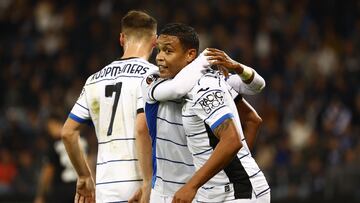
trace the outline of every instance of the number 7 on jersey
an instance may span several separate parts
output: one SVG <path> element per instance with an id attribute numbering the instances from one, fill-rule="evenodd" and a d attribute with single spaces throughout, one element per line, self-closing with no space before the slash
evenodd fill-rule
<path id="1" fill-rule="evenodd" d="M 112 133 L 113 124 L 117 107 L 121 92 L 122 84 L 123 83 L 119 82 L 114 85 L 106 85 L 105 88 L 105 97 L 112 97 L 113 92 L 115 92 L 115 97 L 112 110 L 111 118 L 110 123 L 108 129 L 107 135 L 110 136 Z"/>

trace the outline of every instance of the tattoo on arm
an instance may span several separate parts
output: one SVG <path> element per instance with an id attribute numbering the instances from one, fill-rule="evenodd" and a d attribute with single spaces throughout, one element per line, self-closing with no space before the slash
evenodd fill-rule
<path id="1" fill-rule="evenodd" d="M 214 133 L 219 139 L 219 135 L 224 131 L 227 130 L 230 125 L 232 121 L 231 119 L 226 119 L 224 122 L 214 129 Z"/>

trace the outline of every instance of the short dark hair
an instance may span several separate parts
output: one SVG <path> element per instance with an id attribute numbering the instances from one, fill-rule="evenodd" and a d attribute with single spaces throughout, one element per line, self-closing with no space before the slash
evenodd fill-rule
<path id="1" fill-rule="evenodd" d="M 131 10 L 122 18 L 121 23 L 121 31 L 126 35 L 130 35 L 139 38 L 146 36 L 151 36 L 152 34 L 156 32 L 157 26 L 157 21 L 151 16 L 143 11 Z"/>
<path id="2" fill-rule="evenodd" d="M 159 35 L 163 35 L 176 36 L 179 40 L 182 46 L 185 50 L 190 49 L 196 49 L 197 55 L 199 51 L 199 39 L 198 35 L 193 27 L 180 23 L 168 23 L 170 24 L 166 24 L 160 32 Z"/>

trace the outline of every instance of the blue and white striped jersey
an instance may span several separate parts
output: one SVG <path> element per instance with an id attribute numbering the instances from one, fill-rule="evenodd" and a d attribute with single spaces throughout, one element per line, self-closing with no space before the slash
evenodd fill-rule
<path id="1" fill-rule="evenodd" d="M 142 97 L 140 84 L 142 80 L 148 76 L 151 72 L 158 70 L 158 68 L 142 58 L 129 58 L 115 61 L 105 67 L 88 78 L 80 96 L 73 108 L 69 116 L 72 119 L 81 123 L 88 122 L 92 122 L 95 128 L 98 141 L 98 149 L 96 173 L 96 198 L 97 202 L 114 202 L 127 201 L 141 183 L 142 179 L 135 150 L 135 121 L 137 112 L 142 112 L 144 105 Z M 127 184 L 133 185 L 135 187 L 128 187 Z"/>
<path id="2" fill-rule="evenodd" d="M 183 125 L 187 139 L 187 144 L 192 155 L 194 164 L 197 170 L 202 167 L 209 158 L 219 141 L 217 137 L 214 135 L 213 130 L 221 124 L 225 119 L 233 119 L 243 144 L 236 157 L 221 171 L 212 178 L 199 189 L 197 195 L 197 200 L 201 202 L 222 202 L 237 199 L 250 199 L 253 191 L 255 195 L 260 196 L 269 192 L 269 187 L 265 178 L 255 161 L 252 157 L 244 137 L 240 121 L 235 104 L 233 100 L 234 95 L 230 93 L 228 84 L 217 73 L 207 73 L 202 77 L 187 95 L 182 109 Z"/>
<path id="3" fill-rule="evenodd" d="M 173 101 L 161 102 L 153 101 L 147 97 L 145 92 L 149 85 L 144 81 L 142 85 L 144 90 L 144 100 L 148 102 L 145 105 L 145 111 L 150 134 L 152 138 L 153 142 L 153 189 L 161 194 L 169 196 L 173 196 L 177 190 L 184 185 L 195 171 L 191 155 L 188 149 L 185 134 L 182 123 L 181 111 L 182 107 L 182 101 Z M 152 85 L 159 84 L 166 80 L 162 79 L 157 79 Z"/>
<path id="4" fill-rule="evenodd" d="M 173 196 L 177 190 L 187 182 L 191 178 L 195 171 L 192 156 L 188 148 L 186 137 L 182 124 L 181 111 L 183 103 L 182 97 L 186 95 L 193 87 L 194 85 L 202 76 L 210 66 L 202 52 L 199 57 L 185 67 L 172 79 L 161 79 L 157 73 L 153 74 L 143 81 L 142 88 L 144 101 L 146 102 L 145 107 L 145 111 L 147 118 L 147 122 L 153 141 L 153 165 L 154 170 L 153 179 L 153 189 L 160 194 L 168 196 Z M 264 79 L 253 70 L 255 74 L 253 81 L 249 84 L 244 83 L 238 75 L 231 75 L 227 81 L 231 86 L 229 91 L 233 92 L 234 96 L 238 94 L 255 94 L 261 91 L 265 85 Z M 173 100 L 177 98 L 181 100 Z"/>

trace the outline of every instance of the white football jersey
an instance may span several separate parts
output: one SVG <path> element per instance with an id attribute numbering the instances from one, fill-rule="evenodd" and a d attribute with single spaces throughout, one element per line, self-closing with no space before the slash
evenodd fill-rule
<path id="1" fill-rule="evenodd" d="M 144 99 L 147 103 L 145 105 L 145 110 L 147 122 L 153 145 L 153 189 L 160 194 L 172 197 L 177 190 L 185 184 L 191 177 L 195 170 L 192 160 L 192 157 L 188 149 L 185 134 L 182 123 L 181 111 L 182 107 L 182 101 L 175 101 L 157 102 L 149 98 L 148 89 L 162 83 L 167 80 L 157 78 L 159 77 L 155 74 L 151 77 L 153 81 L 149 85 L 145 79 L 142 85 L 143 89 Z M 155 200 L 151 200 L 152 203 Z"/>
<path id="2" fill-rule="evenodd" d="M 213 134 L 213 130 L 221 124 L 225 119 L 233 119 L 241 139 L 243 146 L 239 151 L 234 159 L 222 170 L 201 187 L 198 191 L 198 201 L 203 202 L 222 202 L 237 199 L 247 199 L 252 197 L 253 191 L 257 197 L 268 193 L 270 190 L 264 175 L 252 157 L 245 140 L 240 121 L 235 104 L 233 100 L 234 95 L 231 95 L 228 84 L 217 73 L 207 73 L 202 77 L 188 94 L 182 110 L 183 124 L 186 134 L 188 147 L 192 155 L 194 164 L 197 170 L 202 167 L 209 158 L 219 141 L 217 137 Z"/>
<path id="3" fill-rule="evenodd" d="M 204 55 L 200 54 L 198 58 L 181 70 L 174 79 L 167 80 L 159 78 L 158 72 L 150 76 L 142 83 L 144 101 L 146 102 L 145 109 L 148 127 L 153 141 L 153 188 L 158 194 L 170 197 L 191 178 L 195 171 L 192 156 L 188 148 L 186 137 L 182 124 L 181 111 L 183 104 L 181 97 L 186 95 L 203 74 L 209 65 Z M 234 99 L 238 93 L 243 94 L 255 94 L 260 91 L 265 85 L 264 79 L 254 71 L 255 74 L 254 79 L 250 84 L 245 84 L 238 75 L 231 75 L 228 81 L 231 85 L 231 90 L 234 94 Z M 177 98 L 181 100 L 171 100 Z"/>
<path id="4" fill-rule="evenodd" d="M 72 119 L 81 123 L 88 122 L 92 122 L 95 128 L 98 141 L 98 149 L 96 173 L 96 198 L 97 202 L 118 202 L 127 201 L 141 183 L 142 179 L 135 150 L 135 121 L 137 112 L 142 112 L 144 104 L 142 97 L 140 84 L 142 80 L 148 76 L 151 72 L 158 70 L 158 68 L 142 58 L 128 58 L 115 61 L 105 67 L 88 78 L 80 96 L 73 108 L 69 116 Z"/>

